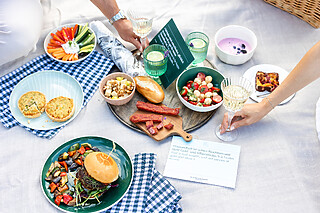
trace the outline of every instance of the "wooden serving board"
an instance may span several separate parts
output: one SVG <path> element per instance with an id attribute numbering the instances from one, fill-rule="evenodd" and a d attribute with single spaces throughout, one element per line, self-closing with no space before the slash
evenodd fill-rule
<path id="1" fill-rule="evenodd" d="M 140 123 L 134 124 L 138 127 L 152 138 L 157 141 L 160 141 L 172 135 L 180 135 L 184 140 L 188 142 L 192 140 L 192 135 L 184 131 L 182 126 L 183 122 L 183 120 L 181 116 L 177 115 L 178 116 L 167 115 L 163 115 L 164 120 L 163 123 L 165 125 L 169 123 L 171 123 L 174 125 L 172 129 L 168 130 L 164 127 L 162 129 L 158 130 L 158 133 L 154 135 L 150 134 L 146 127 L 146 123 Z M 151 112 L 147 112 L 139 110 L 132 114 L 152 114 Z M 154 127 L 158 125 L 158 123 L 154 123 Z"/>
<path id="2" fill-rule="evenodd" d="M 215 113 L 217 111 L 215 110 L 208 112 L 198 112 L 191 110 L 183 105 L 178 96 L 175 88 L 176 82 L 174 82 L 166 89 L 164 89 L 165 97 L 163 104 L 169 107 L 174 108 L 180 108 L 180 112 L 179 114 L 182 118 L 182 125 L 181 129 L 185 132 L 189 132 L 194 130 L 202 126 L 210 120 Z M 129 119 L 131 115 L 137 111 L 136 102 L 139 101 L 147 102 L 147 99 L 140 94 L 136 91 L 131 101 L 124 105 L 118 106 L 108 104 L 108 106 L 111 111 L 119 120 L 121 122 L 125 125 L 141 133 L 146 134 L 148 133 L 132 123 Z M 208 67 L 215 68 L 209 61 L 205 60 L 204 65 Z M 119 72 L 119 70 L 115 65 L 111 72 Z M 171 132 L 173 133 L 169 135 L 179 134 Z"/>

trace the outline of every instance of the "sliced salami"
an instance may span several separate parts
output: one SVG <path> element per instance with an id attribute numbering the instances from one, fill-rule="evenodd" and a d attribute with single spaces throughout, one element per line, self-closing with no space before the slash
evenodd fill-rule
<path id="1" fill-rule="evenodd" d="M 154 135 L 158 133 L 158 131 L 156 127 L 150 127 L 148 130 L 151 135 Z"/>
<path id="2" fill-rule="evenodd" d="M 148 129 L 154 126 L 152 119 L 151 121 L 147 121 L 146 124 L 146 128 Z"/>
<path id="3" fill-rule="evenodd" d="M 162 115 L 152 114 L 135 114 L 130 117 L 130 121 L 133 123 L 138 123 L 150 121 L 157 122 L 162 122 L 163 117 Z"/>
<path id="4" fill-rule="evenodd" d="M 161 106 L 149 103 L 146 103 L 141 101 L 137 101 L 136 105 L 139 110 L 141 110 L 151 112 L 167 115 L 178 115 L 179 113 L 180 108 L 172 108 L 165 106 Z"/>
<path id="5" fill-rule="evenodd" d="M 171 123 L 169 123 L 163 126 L 168 130 L 171 130 L 172 129 L 174 125 Z"/>

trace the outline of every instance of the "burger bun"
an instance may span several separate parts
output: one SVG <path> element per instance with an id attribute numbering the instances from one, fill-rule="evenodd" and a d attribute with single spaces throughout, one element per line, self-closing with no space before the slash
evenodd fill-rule
<path id="1" fill-rule="evenodd" d="M 98 181 L 99 181 L 106 184 L 111 183 L 117 180 L 119 175 L 119 169 L 116 163 L 112 157 L 105 153 L 101 152 L 92 152 L 85 157 L 84 164 L 85 168 L 90 176 Z"/>

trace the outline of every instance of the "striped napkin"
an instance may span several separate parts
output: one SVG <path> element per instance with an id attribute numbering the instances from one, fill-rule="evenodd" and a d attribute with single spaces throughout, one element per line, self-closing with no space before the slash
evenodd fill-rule
<path id="1" fill-rule="evenodd" d="M 133 179 L 132 184 L 126 195 L 122 198 L 123 199 L 110 209 L 105 212 L 108 213 L 125 213 L 129 212 L 134 213 L 177 213 L 182 212 L 182 208 L 178 203 L 182 197 L 170 183 L 170 182 L 161 175 L 155 168 L 156 155 L 152 153 L 141 153 L 135 155 L 133 162 L 134 168 L 134 175 Z"/>
<path id="2" fill-rule="evenodd" d="M 28 131 L 40 137 L 49 139 L 55 136 L 64 126 L 55 129 L 47 130 L 35 130 L 24 126 L 14 119 L 9 108 L 9 101 L 10 95 L 14 88 L 22 79 L 31 74 L 44 70 L 54 70 L 64 72 L 74 77 L 79 82 L 83 89 L 84 95 L 84 101 L 82 107 L 86 106 L 93 95 L 95 93 L 102 78 L 108 74 L 114 64 L 111 60 L 100 53 L 94 51 L 89 57 L 82 61 L 76 63 L 68 64 L 55 61 L 45 54 L 37 57 L 19 68 L 5 75 L 0 78 L 0 121 L 5 127 L 10 128 L 18 125 L 24 128 Z"/>

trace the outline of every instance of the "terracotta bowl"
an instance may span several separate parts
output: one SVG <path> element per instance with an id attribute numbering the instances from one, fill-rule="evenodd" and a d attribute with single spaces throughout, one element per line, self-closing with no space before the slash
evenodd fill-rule
<path id="1" fill-rule="evenodd" d="M 133 98 L 135 91 L 136 87 L 134 79 L 130 76 L 124 73 L 118 72 L 116 72 L 108 75 L 102 79 L 99 86 L 99 90 L 101 95 L 109 104 L 116 105 L 123 105 L 127 103 Z M 117 78 L 115 77 L 122 77 L 133 83 L 134 88 L 131 94 L 128 96 L 124 98 L 115 99 L 107 98 L 104 94 L 103 88 L 106 84 L 108 80 L 115 79 Z"/>

